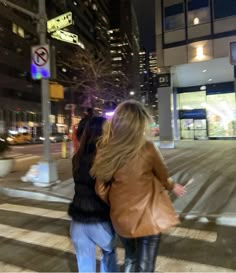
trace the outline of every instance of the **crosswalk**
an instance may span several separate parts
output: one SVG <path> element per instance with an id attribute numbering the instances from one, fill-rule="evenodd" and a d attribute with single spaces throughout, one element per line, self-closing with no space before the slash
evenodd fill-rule
<path id="1" fill-rule="evenodd" d="M 20 153 L 16 153 L 12 152 L 14 153 L 9 153 L 9 157 L 19 160 L 18 159 L 28 158 L 29 157 L 36 156 L 34 154 L 26 153 L 27 154 Z"/>
<path id="2" fill-rule="evenodd" d="M 67 214 L 67 205 L 58 203 L 42 202 L 17 198 L 8 198 L 4 197 L 1 202 L 1 195 L 0 198 L 0 272 L 76 272 L 76 264 L 74 250 L 69 237 L 69 228 L 70 220 Z M 234 272 L 236 266 L 234 254 L 236 249 L 235 239 L 230 235 L 234 230 L 229 227 L 212 227 L 201 224 L 189 223 L 184 223 L 179 227 L 174 228 L 164 235 L 162 241 L 159 255 L 157 261 L 156 270 L 162 272 Z M 119 264 L 123 264 L 124 256 L 124 249 L 118 244 L 117 251 Z M 100 255 L 98 249 L 97 255 L 98 261 Z"/>

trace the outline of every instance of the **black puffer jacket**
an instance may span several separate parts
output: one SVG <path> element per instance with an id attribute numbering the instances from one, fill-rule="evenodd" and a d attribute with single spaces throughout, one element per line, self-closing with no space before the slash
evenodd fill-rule
<path id="1" fill-rule="evenodd" d="M 108 205 L 103 202 L 97 195 L 95 191 L 95 180 L 89 175 L 89 171 L 91 167 L 94 156 L 90 151 L 94 151 L 94 147 L 91 147 L 91 149 L 87 149 L 87 153 L 83 155 L 79 162 L 79 167 L 76 171 L 75 167 L 76 163 L 75 164 L 76 156 L 73 160 L 73 174 L 75 185 L 75 193 L 72 204 L 71 202 L 68 212 L 72 219 L 78 222 L 89 223 L 94 223 L 104 221 L 110 221 L 109 213 L 109 209 Z"/>

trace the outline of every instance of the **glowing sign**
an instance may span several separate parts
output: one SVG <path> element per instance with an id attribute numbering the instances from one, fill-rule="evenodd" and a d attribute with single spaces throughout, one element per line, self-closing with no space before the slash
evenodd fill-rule
<path id="1" fill-rule="evenodd" d="M 114 111 L 110 112 L 106 112 L 105 115 L 105 116 L 110 118 L 113 117 L 114 113 Z"/>
<path id="2" fill-rule="evenodd" d="M 41 79 L 46 79 L 50 78 L 50 55 L 49 46 L 47 45 L 38 45 L 40 46 L 36 46 L 32 47 L 31 52 L 31 73 L 32 79 L 40 80 Z"/>
<path id="3" fill-rule="evenodd" d="M 72 12 L 68 12 L 52 19 L 47 22 L 47 29 L 49 33 L 53 32 L 57 30 L 62 29 L 73 24 L 73 21 Z"/>
<path id="4" fill-rule="evenodd" d="M 84 44 L 80 41 L 79 40 L 78 35 L 65 31 L 61 30 L 56 30 L 58 31 L 53 32 L 51 35 L 52 38 L 66 42 L 78 45 L 82 48 L 85 49 L 85 48 Z"/>

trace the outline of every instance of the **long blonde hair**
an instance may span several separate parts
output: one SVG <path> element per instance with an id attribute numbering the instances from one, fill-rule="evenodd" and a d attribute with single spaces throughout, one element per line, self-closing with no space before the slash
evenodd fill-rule
<path id="1" fill-rule="evenodd" d="M 129 100 L 120 104 L 117 108 L 111 121 L 104 126 L 102 137 L 98 143 L 97 152 L 94 163 L 90 172 L 91 175 L 104 182 L 110 181 L 115 172 L 120 168 L 125 165 L 126 162 L 136 156 L 145 143 L 146 140 L 145 135 L 145 130 L 152 121 L 152 118 L 142 104 L 133 100 Z"/>

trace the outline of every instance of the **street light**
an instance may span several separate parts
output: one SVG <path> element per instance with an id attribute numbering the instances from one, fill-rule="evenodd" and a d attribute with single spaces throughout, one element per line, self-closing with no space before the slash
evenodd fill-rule
<path id="1" fill-rule="evenodd" d="M 130 91 L 130 95 L 133 96 L 135 95 L 135 92 L 134 91 Z"/>

